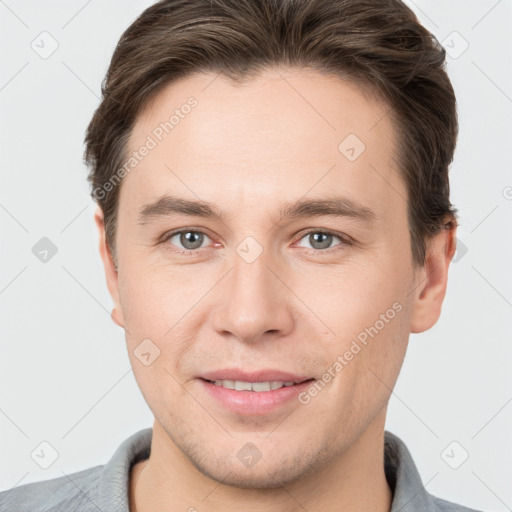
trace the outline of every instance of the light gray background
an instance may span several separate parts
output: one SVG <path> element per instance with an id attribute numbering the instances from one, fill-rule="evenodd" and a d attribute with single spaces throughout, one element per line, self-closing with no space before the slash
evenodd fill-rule
<path id="1" fill-rule="evenodd" d="M 107 462 L 121 441 L 138 430 L 152 425 L 152 418 L 133 377 L 125 347 L 123 331 L 110 320 L 111 305 L 97 248 L 98 242 L 82 158 L 84 130 L 99 100 L 100 86 L 118 38 L 139 13 L 152 2 L 131 0 L 39 2 L 0 0 L 0 48 L 1 168 L 0 219 L 2 238 L 0 269 L 1 355 L 0 366 L 0 489 L 60 476 Z M 451 173 L 452 199 L 461 214 L 460 249 L 451 268 L 448 290 L 441 319 L 430 332 L 412 336 L 405 364 L 390 402 L 387 429 L 399 435 L 410 448 L 428 492 L 479 509 L 494 511 L 512 510 L 512 418 L 511 335 L 512 291 L 511 260 L 512 189 L 510 120 L 512 115 L 511 0 L 482 0 L 422 1 L 408 2 L 425 26 L 449 49 L 448 68 L 458 99 L 460 122 L 459 143 Z M 30 455 L 45 440 L 57 450 L 59 456 L 48 469 L 39 468 Z M 40 238 L 47 237 L 59 248 L 57 254 L 44 264 L 31 251 Z M 43 31 L 58 42 L 58 49 L 45 60 L 31 48 L 32 40 L 40 53 L 51 49 L 52 40 Z M 450 467 L 461 462 L 466 450 L 470 456 L 457 470 Z"/>

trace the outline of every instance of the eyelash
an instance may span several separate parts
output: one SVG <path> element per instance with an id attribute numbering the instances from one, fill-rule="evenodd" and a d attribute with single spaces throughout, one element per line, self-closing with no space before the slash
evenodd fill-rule
<path id="1" fill-rule="evenodd" d="M 332 247 L 325 249 L 314 249 L 301 247 L 308 253 L 321 254 L 330 254 L 336 250 L 340 250 L 343 246 L 352 245 L 352 241 L 345 235 L 338 234 L 331 231 L 320 229 L 312 229 L 301 234 L 296 243 L 301 241 L 305 237 L 313 233 L 331 235 L 335 238 L 339 239 L 340 243 Z M 192 229 L 182 229 L 165 234 L 159 243 L 166 243 L 174 236 L 189 232 L 202 234 L 211 239 L 207 233 L 198 229 Z M 194 249 L 180 249 L 173 246 L 171 250 L 175 253 L 188 256 L 192 256 L 198 254 L 204 248 Z"/>

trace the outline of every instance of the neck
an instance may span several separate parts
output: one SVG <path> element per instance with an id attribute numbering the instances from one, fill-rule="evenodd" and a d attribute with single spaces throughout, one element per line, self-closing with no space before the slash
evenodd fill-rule
<path id="1" fill-rule="evenodd" d="M 153 510 L 200 510 L 206 507 L 211 512 L 219 512 L 227 510 L 244 510 L 272 512 L 297 512 L 305 510 L 312 512 L 338 509 L 359 512 L 389 512 L 393 496 L 386 479 L 384 469 L 384 417 L 381 421 L 375 422 L 344 452 L 331 463 L 315 473 L 284 487 L 272 489 L 250 489 L 234 487 L 217 482 L 203 474 L 190 462 L 173 442 L 155 419 L 150 458 L 134 466 L 131 474 L 129 494 L 130 512 L 147 512 Z"/>

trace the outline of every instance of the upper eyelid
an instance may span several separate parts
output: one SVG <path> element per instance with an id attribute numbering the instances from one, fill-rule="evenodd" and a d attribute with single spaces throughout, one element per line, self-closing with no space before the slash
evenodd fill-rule
<path id="1" fill-rule="evenodd" d="M 300 239 L 309 234 L 314 233 L 322 233 L 332 235 L 344 240 L 350 238 L 346 235 L 333 231 L 323 228 L 312 228 L 310 229 L 305 230 L 307 231 L 302 231 L 301 230 L 299 239 Z"/>

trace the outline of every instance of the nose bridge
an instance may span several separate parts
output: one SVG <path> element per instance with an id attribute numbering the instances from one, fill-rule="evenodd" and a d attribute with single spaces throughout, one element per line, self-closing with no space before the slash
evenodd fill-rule
<path id="1" fill-rule="evenodd" d="M 276 276 L 271 255 L 261 251 L 256 255 L 246 256 L 254 250 L 249 241 L 247 246 L 242 242 L 233 255 L 232 266 L 224 291 L 225 295 L 222 299 L 215 316 L 215 330 L 220 333 L 230 333 L 242 341 L 251 342 L 271 335 L 275 337 L 281 336 L 293 328 L 293 319 L 291 309 L 286 297 L 286 288 Z"/>

